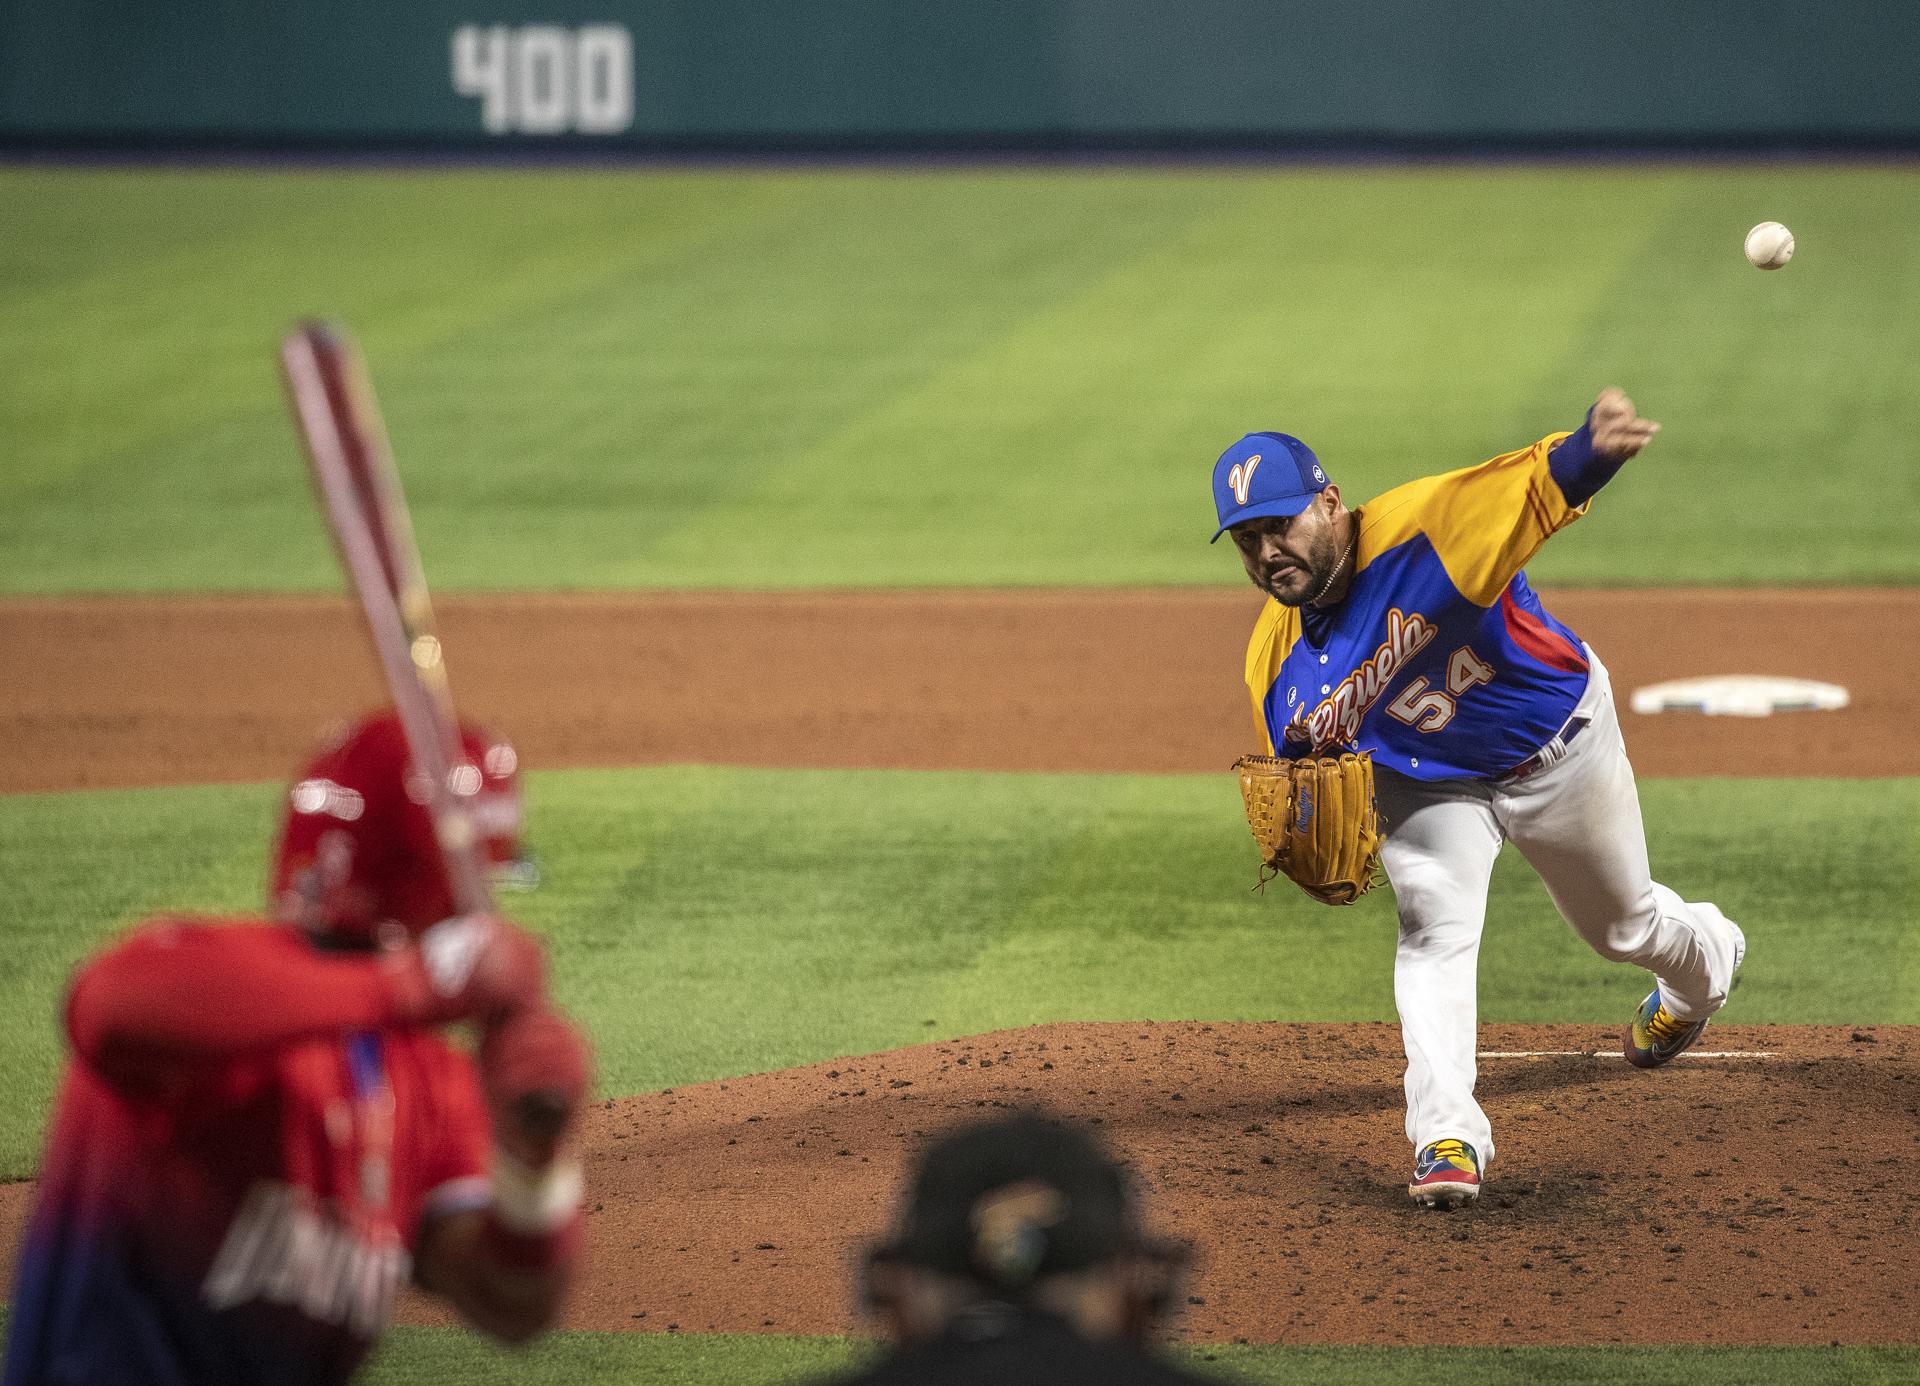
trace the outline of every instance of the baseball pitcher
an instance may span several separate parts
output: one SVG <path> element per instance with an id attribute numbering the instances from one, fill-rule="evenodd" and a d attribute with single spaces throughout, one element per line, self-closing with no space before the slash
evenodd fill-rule
<path id="1" fill-rule="evenodd" d="M 1450 1208 L 1475 1199 L 1496 1150 L 1488 1118 L 1476 1101 L 1476 966 L 1491 870 L 1503 843 L 1511 841 L 1539 874 L 1566 922 L 1603 957 L 1649 969 L 1656 980 L 1625 1031 L 1625 1057 L 1640 1068 L 1660 1067 L 1691 1046 L 1726 999 L 1745 950 L 1742 931 L 1712 903 L 1688 902 L 1650 877 L 1641 813 L 1606 671 L 1589 646 L 1541 605 L 1522 569 L 1549 537 L 1584 514 L 1592 498 L 1658 431 L 1619 389 L 1608 388 L 1579 427 L 1473 467 L 1412 481 L 1351 510 L 1303 442 L 1282 433 L 1250 433 L 1221 455 L 1212 471 L 1219 535 L 1230 532 L 1251 582 L 1269 596 L 1249 643 L 1244 673 L 1266 755 L 1241 762 L 1243 789 L 1269 864 L 1329 903 L 1347 903 L 1368 886 L 1376 859 L 1394 890 L 1400 921 L 1394 987 L 1406 1055 L 1407 1134 L 1416 1153 L 1409 1193 L 1422 1206 Z"/>
<path id="2" fill-rule="evenodd" d="M 347 1380 L 389 1320 L 397 1288 L 409 1279 L 445 1299 L 482 1331 L 518 1342 L 553 1322 L 581 1245 L 580 1169 L 568 1136 L 588 1083 L 588 1056 L 578 1033 L 545 1002 L 542 953 L 533 937 L 494 917 L 453 917 L 450 889 L 426 810 L 411 791 L 405 738 L 394 716 L 367 721 L 309 765 L 288 793 L 274 876 L 275 921 L 157 918 L 82 966 L 69 995 L 64 1019 L 73 1051 L 51 1124 L 36 1205 L 22 1245 L 5 1365 L 6 1386 L 61 1382 L 121 1386 L 320 1386 Z M 472 814 L 495 861 L 516 860 L 520 805 L 512 747 L 464 728 Z M 460 1020 L 482 1024 L 477 1063 L 435 1028 Z"/>

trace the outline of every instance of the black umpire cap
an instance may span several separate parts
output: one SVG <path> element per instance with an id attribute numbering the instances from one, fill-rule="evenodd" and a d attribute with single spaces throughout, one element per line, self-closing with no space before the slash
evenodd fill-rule
<path id="1" fill-rule="evenodd" d="M 874 1250 L 873 1257 L 978 1280 L 997 1290 L 1017 1291 L 1046 1275 L 1088 1269 L 1143 1246 L 1132 1194 L 1123 1168 L 1093 1138 L 1037 1115 L 1023 1114 L 963 1127 L 926 1149 L 894 1235 Z"/>

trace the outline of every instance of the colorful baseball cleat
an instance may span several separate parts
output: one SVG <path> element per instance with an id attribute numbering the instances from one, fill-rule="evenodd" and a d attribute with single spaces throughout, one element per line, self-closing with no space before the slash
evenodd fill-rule
<path id="1" fill-rule="evenodd" d="M 1674 1016 L 1666 1007 L 1657 986 L 1641 1003 L 1623 1037 L 1623 1055 L 1630 1064 L 1646 1069 L 1662 1066 L 1692 1046 L 1707 1028 L 1708 1020 L 1686 1021 Z M 1728 991 L 1737 985 L 1746 946 L 1743 932 L 1729 920 L 1728 925 L 1733 931 L 1735 946 L 1733 972 Z"/>
<path id="2" fill-rule="evenodd" d="M 1673 1015 L 1666 1007 L 1657 986 L 1642 1002 L 1623 1037 L 1624 1056 L 1629 1063 L 1640 1068 L 1651 1069 L 1664 1065 L 1693 1045 L 1708 1026 L 1708 1020 L 1683 1021 Z"/>
<path id="3" fill-rule="evenodd" d="M 1415 1202 L 1425 1207 L 1449 1210 L 1477 1199 L 1481 1181 L 1479 1161 L 1472 1147 L 1460 1140 L 1448 1138 L 1429 1143 L 1418 1151 L 1413 1179 L 1408 1186 L 1408 1192 Z"/>

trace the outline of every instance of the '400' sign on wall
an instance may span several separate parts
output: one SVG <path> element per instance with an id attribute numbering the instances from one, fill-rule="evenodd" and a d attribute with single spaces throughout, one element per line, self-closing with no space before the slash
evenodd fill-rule
<path id="1" fill-rule="evenodd" d="M 458 95 L 480 99 L 483 128 L 490 134 L 617 134 L 630 129 L 634 119 L 631 33 L 623 25 L 601 24 L 572 29 L 556 25 L 494 26 L 464 25 L 454 31 L 451 46 L 452 82 Z"/>

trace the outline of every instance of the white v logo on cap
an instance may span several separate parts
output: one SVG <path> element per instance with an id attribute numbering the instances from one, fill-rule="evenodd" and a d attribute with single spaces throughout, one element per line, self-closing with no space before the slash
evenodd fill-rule
<path id="1" fill-rule="evenodd" d="M 1251 482 L 1255 471 L 1262 458 L 1262 454 L 1254 454 L 1243 462 L 1234 464 L 1229 473 L 1228 481 L 1238 503 L 1244 506 L 1247 502 Z"/>

